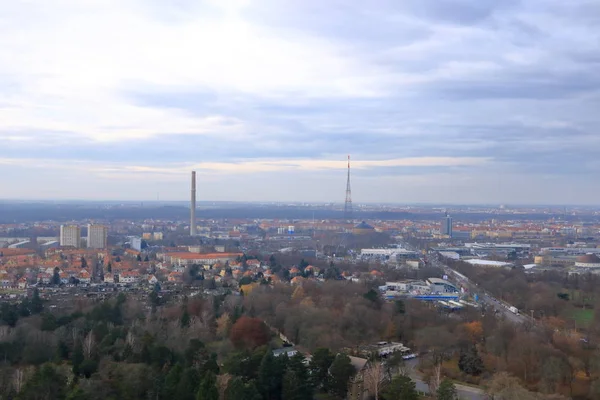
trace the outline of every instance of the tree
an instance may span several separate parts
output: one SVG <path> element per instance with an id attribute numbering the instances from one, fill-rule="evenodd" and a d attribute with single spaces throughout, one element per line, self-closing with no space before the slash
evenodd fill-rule
<path id="1" fill-rule="evenodd" d="M 394 303 L 394 311 L 398 314 L 405 314 L 405 305 L 404 301 L 400 300 L 396 300 Z"/>
<path id="2" fill-rule="evenodd" d="M 379 295 L 375 290 L 371 289 L 368 292 L 363 295 L 364 296 L 362 297 L 371 302 L 375 305 L 379 305 L 380 303 L 380 299 Z"/>
<path id="3" fill-rule="evenodd" d="M 381 362 L 374 362 L 364 371 L 364 377 L 365 385 L 369 392 L 371 396 L 374 396 L 375 400 L 379 400 L 379 395 L 381 391 L 385 381 L 386 377 L 384 369 Z"/>
<path id="4" fill-rule="evenodd" d="M 60 285 L 61 281 L 60 276 L 60 269 L 57 267 L 55 267 L 53 273 L 53 275 L 51 283 L 55 285 Z"/>
<path id="5" fill-rule="evenodd" d="M 141 262 L 142 260 L 141 254 L 137 254 L 136 261 Z"/>
<path id="6" fill-rule="evenodd" d="M 385 389 L 382 394 L 382 398 L 386 400 L 419 400 L 419 395 L 416 389 L 415 383 L 409 377 L 404 375 L 396 376 Z"/>
<path id="7" fill-rule="evenodd" d="M 486 393 L 490 395 L 492 399 L 497 400 L 536 400 L 538 397 L 521 386 L 519 380 L 505 372 L 501 372 L 494 375 L 487 385 Z"/>
<path id="8" fill-rule="evenodd" d="M 83 257 L 81 257 L 81 268 L 86 268 L 88 267 L 87 260 Z"/>
<path id="9" fill-rule="evenodd" d="M 233 377 L 229 382 L 225 391 L 225 400 L 238 400 L 242 399 L 247 400 L 261 400 L 262 398 L 259 393 L 254 382 L 250 381 L 246 384 L 240 377 Z"/>
<path id="10" fill-rule="evenodd" d="M 182 328 L 186 328 L 189 327 L 191 318 L 189 313 L 186 306 L 185 308 L 184 306 L 182 315 L 180 319 L 180 325 Z"/>
<path id="11" fill-rule="evenodd" d="M 269 330 L 262 320 L 257 318 L 253 318 L 242 316 L 233 324 L 230 330 L 230 341 L 238 348 L 242 348 L 253 349 L 257 347 L 268 343 L 270 336 Z"/>
<path id="12" fill-rule="evenodd" d="M 251 284 L 253 282 L 251 277 L 247 276 L 245 276 L 241 278 L 238 283 L 240 287 L 241 286 Z"/>
<path id="13" fill-rule="evenodd" d="M 75 376 L 78 376 L 81 372 L 81 366 L 84 360 L 84 356 L 83 347 L 79 341 L 78 341 L 74 348 L 73 353 L 71 358 L 72 360 L 72 370 Z"/>
<path id="14" fill-rule="evenodd" d="M 328 348 L 319 348 L 314 351 L 313 356 L 309 364 L 310 377 L 315 388 L 327 389 L 329 380 L 329 369 L 335 358 L 335 356 Z"/>
<path id="15" fill-rule="evenodd" d="M 287 363 L 287 368 L 283 377 L 282 388 L 282 400 L 313 400 L 313 389 L 310 383 L 308 370 L 304 362 L 304 356 L 298 353 L 283 363 Z M 280 359 L 288 359 L 284 354 L 283 356 L 277 357 Z"/>
<path id="16" fill-rule="evenodd" d="M 193 368 L 184 368 L 177 386 L 175 398 L 178 400 L 194 400 L 200 382 L 197 369 Z"/>
<path id="17" fill-rule="evenodd" d="M 64 398 L 65 395 L 67 382 L 66 377 L 61 374 L 50 364 L 45 364 L 37 369 L 29 380 L 25 384 L 17 398 L 20 400 L 48 400 Z"/>
<path id="18" fill-rule="evenodd" d="M 329 369 L 331 379 L 329 387 L 329 391 L 333 394 L 341 398 L 345 398 L 347 396 L 349 380 L 356 372 L 348 356 L 340 353 L 335 358 Z"/>
<path id="19" fill-rule="evenodd" d="M 448 379 L 444 379 L 438 388 L 436 395 L 436 400 L 456 400 L 457 396 L 457 392 L 455 387 L 452 381 Z"/>
<path id="20" fill-rule="evenodd" d="M 112 265 L 110 261 L 107 266 L 107 269 L 108 273 L 112 273 Z"/>
<path id="21" fill-rule="evenodd" d="M 476 376 L 481 374 L 484 370 L 484 365 L 482 360 L 479 355 L 475 346 L 469 346 L 466 350 L 461 350 L 458 363 L 459 369 L 464 372 L 470 375 Z"/>
<path id="22" fill-rule="evenodd" d="M 279 368 L 279 367 L 271 350 L 267 350 L 261 361 L 258 373 L 258 378 L 259 390 L 265 399 L 271 399 L 276 400 L 281 398 L 282 382 L 283 378 L 284 368 Z"/>
<path id="23" fill-rule="evenodd" d="M 196 398 L 196 400 L 219 400 L 219 392 L 218 392 L 216 376 L 211 372 L 207 372 L 203 378 L 200 384 Z"/>
<path id="24" fill-rule="evenodd" d="M 217 328 L 216 332 L 219 337 L 226 337 L 228 333 L 231 326 L 231 320 L 228 313 L 224 313 L 216 320 Z"/>
<path id="25" fill-rule="evenodd" d="M 40 297 L 39 295 L 39 291 L 36 287 L 33 291 L 30 307 L 31 313 L 34 314 L 38 314 L 42 312 L 43 310 L 43 302 Z"/>

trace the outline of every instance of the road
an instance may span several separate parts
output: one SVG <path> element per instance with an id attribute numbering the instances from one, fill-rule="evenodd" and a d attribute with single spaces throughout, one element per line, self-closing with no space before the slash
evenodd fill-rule
<path id="1" fill-rule="evenodd" d="M 429 393 L 429 385 L 423 380 L 422 380 L 417 368 L 419 361 L 418 359 L 413 359 L 405 362 L 405 368 L 406 366 L 408 376 L 415 382 L 417 390 L 424 393 Z M 460 400 L 487 400 L 488 398 L 486 394 L 480 389 L 473 387 L 458 384 L 454 383 Z"/>
<path id="2" fill-rule="evenodd" d="M 510 304 L 507 303 L 494 297 L 489 293 L 478 287 L 478 285 L 465 276 L 459 273 L 440 261 L 437 256 L 432 256 L 430 259 L 431 264 L 436 267 L 443 269 L 446 275 L 455 282 L 469 290 L 470 293 L 477 293 L 479 297 L 479 302 L 489 309 L 497 310 L 500 316 L 504 317 L 504 319 L 516 324 L 522 324 L 530 320 L 529 316 L 521 314 L 515 314 L 509 310 Z"/>

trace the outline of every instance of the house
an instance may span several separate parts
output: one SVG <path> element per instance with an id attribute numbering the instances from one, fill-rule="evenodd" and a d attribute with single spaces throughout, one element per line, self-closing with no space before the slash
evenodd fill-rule
<path id="1" fill-rule="evenodd" d="M 28 286 L 28 282 L 26 278 L 27 277 L 21 277 L 18 281 L 17 285 L 19 289 L 26 289 Z"/>
<path id="2" fill-rule="evenodd" d="M 366 386 L 364 380 L 366 371 L 369 367 L 369 363 L 368 359 L 350 356 L 349 356 L 351 363 L 355 370 L 355 374 L 350 380 L 349 384 L 348 399 L 351 400 L 364 400 L 369 398 L 368 388 Z"/>
<path id="3" fill-rule="evenodd" d="M 4 275 L 0 277 L 0 286 L 2 286 L 4 288 L 11 287 L 13 283 L 13 279 L 11 279 L 11 277 L 7 275 Z"/>
<path id="4" fill-rule="evenodd" d="M 168 282 L 173 282 L 178 283 L 182 282 L 183 273 L 182 272 L 174 271 L 168 275 Z"/>
<path id="5" fill-rule="evenodd" d="M 79 283 L 90 283 L 91 281 L 91 276 L 89 272 L 87 270 L 83 269 L 79 272 L 77 279 L 81 282 Z"/>
<path id="6" fill-rule="evenodd" d="M 291 282 L 292 285 L 301 285 L 306 279 L 300 276 L 295 276 L 297 277 L 292 278 L 290 282 Z"/>
<path id="7" fill-rule="evenodd" d="M 38 282 L 40 281 L 44 284 L 49 284 L 51 281 L 53 277 L 53 275 L 52 274 L 44 273 L 40 273 L 37 277 Z"/>
<path id="8" fill-rule="evenodd" d="M 107 283 L 111 283 L 111 284 L 115 282 L 115 276 L 111 273 L 107 273 L 109 274 L 104 275 L 104 282 Z"/>
<path id="9" fill-rule="evenodd" d="M 140 279 L 140 273 L 137 271 L 124 271 L 119 274 L 119 283 L 129 283 L 129 284 L 133 283 L 137 283 Z"/>
<path id="10" fill-rule="evenodd" d="M 278 357 L 283 355 L 286 354 L 288 358 L 298 354 L 298 350 L 297 350 L 293 347 L 283 347 L 285 348 L 276 349 L 272 351 L 274 357 Z"/>
<path id="11" fill-rule="evenodd" d="M 156 285 L 154 284 L 158 283 L 158 279 L 153 275 L 149 275 L 147 279 L 147 282 L 151 285 Z"/>

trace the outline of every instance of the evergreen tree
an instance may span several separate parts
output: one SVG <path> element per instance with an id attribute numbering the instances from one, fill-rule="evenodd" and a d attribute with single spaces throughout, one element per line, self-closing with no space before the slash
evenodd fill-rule
<path id="1" fill-rule="evenodd" d="M 88 264 L 87 265 L 87 260 L 83 257 L 81 257 L 81 268 L 87 268 Z"/>
<path id="2" fill-rule="evenodd" d="M 264 355 L 261 361 L 258 373 L 258 380 L 259 390 L 263 396 L 264 399 L 269 400 L 277 400 L 281 398 L 281 394 L 283 375 L 285 368 L 282 369 L 269 348 Z"/>
<path id="3" fill-rule="evenodd" d="M 163 390 L 164 398 L 167 399 L 175 399 L 178 384 L 181 378 L 183 372 L 183 368 L 180 364 L 176 364 L 170 369 L 165 378 Z"/>
<path id="4" fill-rule="evenodd" d="M 61 399 L 65 397 L 67 385 L 67 378 L 61 374 L 50 364 L 45 364 L 37 369 L 31 377 L 25 384 L 17 398 L 20 400 L 46 400 Z"/>
<path id="5" fill-rule="evenodd" d="M 453 383 L 448 379 L 444 379 L 440 384 L 436 394 L 436 400 L 456 400 L 457 396 L 457 392 L 455 387 Z"/>
<path id="6" fill-rule="evenodd" d="M 189 313 L 186 306 L 186 308 L 184 308 L 182 315 L 180 319 L 180 325 L 182 328 L 186 328 L 189 327 L 191 318 Z"/>
<path id="7" fill-rule="evenodd" d="M 352 366 L 350 358 L 344 354 L 338 354 L 328 370 L 331 376 L 329 387 L 329 391 L 333 394 L 341 398 L 345 398 L 348 391 L 349 380 L 356 372 L 353 366 Z"/>
<path id="8" fill-rule="evenodd" d="M 175 399 L 180 400 L 195 400 L 195 397 L 200 381 L 197 370 L 194 368 L 185 368 L 183 371 L 177 387 Z"/>
<path id="9" fill-rule="evenodd" d="M 205 373 L 205 375 L 200 384 L 196 398 L 196 400 L 219 400 L 219 394 L 217 386 L 217 381 L 216 376 L 211 372 Z"/>
<path id="10" fill-rule="evenodd" d="M 481 374 L 484 370 L 484 365 L 482 360 L 479 355 L 476 346 L 471 346 L 465 350 L 463 348 L 460 353 L 458 364 L 460 370 L 470 375 L 476 376 Z"/>
<path id="11" fill-rule="evenodd" d="M 142 261 L 142 258 L 140 254 L 138 254 L 136 258 L 137 261 L 140 262 Z"/>
<path id="12" fill-rule="evenodd" d="M 329 369 L 335 357 L 328 348 L 319 348 L 314 351 L 313 356 L 309 364 L 310 378 L 312 382 L 312 386 L 318 389 L 325 389 L 328 387 L 329 377 Z"/>
<path id="13" fill-rule="evenodd" d="M 396 400 L 400 399 L 405 400 L 419 400 L 419 395 L 416 389 L 415 383 L 409 377 L 402 375 L 396 377 L 392 380 L 388 386 L 382 393 L 382 398 L 385 400 Z"/>
<path id="14" fill-rule="evenodd" d="M 84 360 L 84 355 L 82 346 L 80 342 L 78 342 L 75 346 L 72 355 L 71 359 L 72 361 L 72 370 L 74 375 L 77 376 L 81 373 L 81 366 Z"/>
<path id="15" fill-rule="evenodd" d="M 112 265 L 110 261 L 107 266 L 107 269 L 108 273 L 112 273 Z"/>
<path id="16" fill-rule="evenodd" d="M 248 383 L 244 383 L 242 379 L 238 377 L 233 377 L 229 382 L 225 392 L 225 400 L 263 400 L 257 389 L 255 384 L 253 380 L 248 381 Z"/>
<path id="17" fill-rule="evenodd" d="M 287 369 L 282 381 L 282 400 L 311 400 L 313 397 L 313 391 L 310 384 L 308 370 L 304 363 L 304 356 L 298 353 L 289 360 Z"/>
<path id="18" fill-rule="evenodd" d="M 18 309 L 18 313 L 20 317 L 26 317 L 31 315 L 31 306 L 29 298 L 27 298 L 27 297 L 23 299 L 19 305 Z"/>
<path id="19" fill-rule="evenodd" d="M 61 281 L 60 276 L 60 269 L 57 267 L 55 267 L 53 273 L 53 275 L 51 283 L 55 285 L 60 285 Z"/>

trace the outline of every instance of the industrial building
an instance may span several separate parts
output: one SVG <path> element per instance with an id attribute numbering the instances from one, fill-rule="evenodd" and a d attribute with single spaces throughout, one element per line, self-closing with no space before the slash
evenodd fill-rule
<path id="1" fill-rule="evenodd" d="M 20 241 L 16 243 L 9 245 L 8 248 L 25 248 L 29 243 L 30 245 L 30 240 L 23 240 L 25 241 Z"/>
<path id="2" fill-rule="evenodd" d="M 430 288 L 433 293 L 456 293 L 460 290 L 454 285 L 446 280 L 438 278 L 428 278 L 426 281 Z"/>

